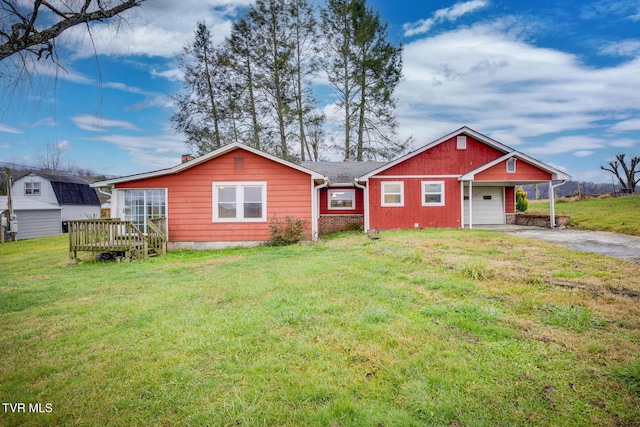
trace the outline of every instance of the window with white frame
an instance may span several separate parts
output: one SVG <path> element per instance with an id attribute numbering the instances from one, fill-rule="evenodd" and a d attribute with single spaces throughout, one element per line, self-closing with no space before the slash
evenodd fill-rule
<path id="1" fill-rule="evenodd" d="M 381 182 L 381 193 L 382 197 L 381 204 L 383 206 L 404 206 L 404 182 Z"/>
<path id="2" fill-rule="evenodd" d="M 506 167 L 507 173 L 515 173 L 516 171 L 516 159 L 514 158 L 509 158 L 506 163 Z"/>
<path id="3" fill-rule="evenodd" d="M 39 182 L 25 182 L 25 188 L 24 186 L 25 191 L 24 195 L 40 195 L 41 193 L 41 183 Z"/>
<path id="4" fill-rule="evenodd" d="M 463 135 L 457 137 L 457 149 L 460 150 L 464 150 L 466 149 L 467 141 L 467 137 Z"/>
<path id="5" fill-rule="evenodd" d="M 213 220 L 220 222 L 262 222 L 266 221 L 266 182 L 221 182 L 219 183 L 213 183 Z"/>
<path id="6" fill-rule="evenodd" d="M 167 201 L 165 189 L 123 189 L 124 195 L 124 208 L 123 219 L 130 221 L 139 229 L 144 233 L 147 233 L 147 226 L 150 219 L 155 218 L 166 217 L 167 213 Z"/>
<path id="7" fill-rule="evenodd" d="M 328 193 L 328 210 L 351 210 L 355 209 L 356 205 L 355 200 L 355 189 L 329 189 L 327 193 Z"/>
<path id="8" fill-rule="evenodd" d="M 422 181 L 422 206 L 444 206 L 445 202 L 445 188 L 444 181 Z"/>

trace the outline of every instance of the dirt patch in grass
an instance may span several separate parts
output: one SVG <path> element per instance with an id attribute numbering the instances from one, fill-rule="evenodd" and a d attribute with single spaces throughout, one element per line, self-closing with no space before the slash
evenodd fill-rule
<path id="1" fill-rule="evenodd" d="M 179 261 L 172 262 L 164 264 L 163 267 L 165 270 L 178 269 L 182 269 L 205 268 L 210 269 L 220 265 L 237 261 L 241 260 L 245 258 L 245 256 L 237 255 L 225 257 L 204 260 L 200 263 L 192 263 L 194 262 L 187 263 Z"/>

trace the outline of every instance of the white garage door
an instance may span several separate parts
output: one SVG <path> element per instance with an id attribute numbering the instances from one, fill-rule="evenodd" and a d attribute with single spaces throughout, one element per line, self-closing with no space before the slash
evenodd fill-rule
<path id="1" fill-rule="evenodd" d="M 486 225 L 505 224 L 505 220 L 503 196 L 503 187 L 472 187 L 473 225 Z M 469 211 L 468 188 L 465 188 L 464 215 L 464 224 L 469 225 Z"/>

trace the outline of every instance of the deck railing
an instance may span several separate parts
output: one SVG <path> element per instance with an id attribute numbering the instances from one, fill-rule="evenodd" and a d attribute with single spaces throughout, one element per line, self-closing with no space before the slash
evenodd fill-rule
<path id="1" fill-rule="evenodd" d="M 166 226 L 166 218 L 162 217 L 163 218 L 157 218 L 149 219 L 147 223 L 147 234 L 149 249 L 154 251 L 159 254 L 166 254 L 167 243 Z"/>
<path id="2" fill-rule="evenodd" d="M 69 221 L 69 250 L 71 259 L 77 259 L 77 251 L 102 252 L 121 252 L 129 259 L 147 259 L 150 247 L 157 253 L 166 253 L 166 233 L 154 224 L 161 224 L 159 217 L 157 222 L 151 225 L 149 236 L 145 236 L 132 222 L 115 219 L 94 219 Z"/>

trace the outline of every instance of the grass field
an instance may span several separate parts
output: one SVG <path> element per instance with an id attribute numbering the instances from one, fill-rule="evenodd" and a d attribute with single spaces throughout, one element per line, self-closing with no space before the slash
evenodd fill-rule
<path id="1" fill-rule="evenodd" d="M 182 251 L 136 263 L 84 263 L 68 266 L 65 237 L 0 244 L 0 401 L 7 403 L 41 404 L 41 413 L 14 413 L 5 404 L 0 412 L 0 425 L 146 426 L 150 425 L 275 426 L 640 426 L 640 300 L 611 292 L 622 288 L 640 291 L 639 265 L 497 233 L 463 230 L 418 230 L 381 233 L 381 240 L 373 241 L 360 234 L 343 234 L 317 244 L 276 248 L 265 247 L 207 252 Z M 569 288 L 561 285 L 589 286 L 600 291 Z"/>
<path id="2" fill-rule="evenodd" d="M 612 198 L 595 198 L 583 200 L 576 200 L 560 198 L 556 200 L 556 214 L 563 215 L 570 215 L 572 226 L 579 229 L 609 231 L 640 236 L 640 196 L 628 196 Z M 530 200 L 527 213 L 549 215 L 549 200 Z"/>

